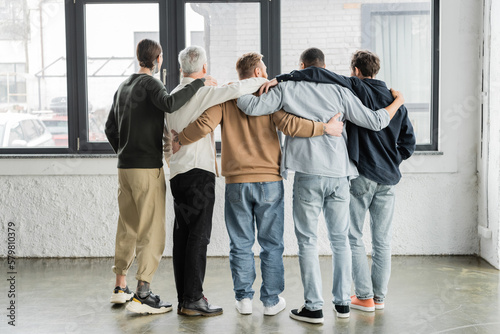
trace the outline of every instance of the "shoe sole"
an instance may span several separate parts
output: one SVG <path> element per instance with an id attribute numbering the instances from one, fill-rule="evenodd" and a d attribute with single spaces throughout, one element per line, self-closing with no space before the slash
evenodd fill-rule
<path id="1" fill-rule="evenodd" d="M 140 314 L 160 314 L 169 312 L 172 310 L 172 306 L 168 307 L 154 308 L 148 305 L 139 303 L 134 301 L 132 301 L 132 302 L 128 304 L 126 308 L 128 311 Z"/>
<path id="2" fill-rule="evenodd" d="M 348 318 L 350 317 L 350 313 L 342 313 L 336 312 L 337 317 L 340 318 Z"/>
<path id="3" fill-rule="evenodd" d="M 223 311 L 209 313 L 196 310 L 186 309 L 187 308 L 183 308 L 177 313 L 186 316 L 203 316 L 208 317 L 217 316 L 223 314 Z"/>
<path id="4" fill-rule="evenodd" d="M 245 310 L 241 310 L 236 307 L 236 310 L 242 315 L 248 315 L 252 314 L 252 311 Z"/>
<path id="5" fill-rule="evenodd" d="M 272 312 L 266 311 L 264 310 L 263 314 L 267 316 L 272 316 L 276 315 L 284 310 L 285 310 L 286 306 L 285 304 L 280 310 Z"/>
<path id="6" fill-rule="evenodd" d="M 284 299 L 280 297 L 280 302 L 279 300 L 278 304 L 282 301 L 283 301 L 282 306 L 282 308 L 281 308 L 276 311 L 269 311 L 268 309 L 272 308 L 273 307 L 277 305 L 274 305 L 274 306 L 267 308 L 268 307 L 264 307 L 264 309 L 263 314 L 267 316 L 273 316 L 281 312 L 286 309 L 286 303 Z"/>
<path id="7" fill-rule="evenodd" d="M 315 324 L 323 324 L 324 322 L 324 318 L 312 318 L 304 317 L 296 315 L 291 312 L 290 311 L 289 315 L 291 318 L 300 321 Z"/>
<path id="8" fill-rule="evenodd" d="M 113 294 L 110 299 L 110 303 L 119 304 L 123 304 L 127 302 L 132 300 L 133 296 L 133 294 L 119 293 L 117 294 Z"/>
<path id="9" fill-rule="evenodd" d="M 353 304 L 351 303 L 350 307 L 351 309 L 355 309 L 360 310 L 366 312 L 374 312 L 375 310 L 375 306 L 371 307 L 369 307 Z"/>
<path id="10" fill-rule="evenodd" d="M 383 310 L 384 308 L 384 304 L 375 304 L 375 309 L 378 310 Z"/>

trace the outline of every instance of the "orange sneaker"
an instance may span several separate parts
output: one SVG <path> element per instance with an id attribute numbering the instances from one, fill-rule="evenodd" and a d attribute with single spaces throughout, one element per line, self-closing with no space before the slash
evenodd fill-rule
<path id="1" fill-rule="evenodd" d="M 383 310 L 384 308 L 384 302 L 374 302 L 375 306 L 375 309 L 379 310 Z"/>
<path id="2" fill-rule="evenodd" d="M 354 294 L 352 297 L 351 295 L 351 308 L 356 309 L 367 312 L 374 312 L 375 310 L 375 304 L 373 298 L 362 300 L 358 299 Z"/>

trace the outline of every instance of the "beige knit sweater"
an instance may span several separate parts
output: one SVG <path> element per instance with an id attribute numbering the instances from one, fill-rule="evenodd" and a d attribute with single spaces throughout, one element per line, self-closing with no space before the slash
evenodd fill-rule
<path id="1" fill-rule="evenodd" d="M 187 126 L 179 135 L 179 139 L 182 145 L 188 145 L 208 135 L 220 124 L 222 132 L 222 175 L 225 176 L 226 183 L 245 183 L 278 181 L 282 179 L 280 175 L 280 166 L 281 150 L 276 127 L 286 135 L 294 137 L 312 137 L 324 134 L 324 123 L 304 119 L 287 113 L 281 110 L 271 115 L 254 117 L 246 115 L 237 108 L 237 100 L 231 100 L 210 108 L 203 113 L 197 120 Z"/>

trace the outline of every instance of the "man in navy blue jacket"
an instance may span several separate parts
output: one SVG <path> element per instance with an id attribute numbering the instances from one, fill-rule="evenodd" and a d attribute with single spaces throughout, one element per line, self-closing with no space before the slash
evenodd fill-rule
<path id="1" fill-rule="evenodd" d="M 351 297 L 351 308 L 371 312 L 377 309 L 383 309 L 391 268 L 391 250 L 390 246 L 395 197 L 394 187 L 402 177 L 399 168 L 401 161 L 409 158 L 414 153 L 416 140 L 412 125 L 408 117 L 408 112 L 403 104 L 388 126 L 377 132 L 359 127 L 347 121 L 346 126 L 349 156 L 357 166 L 360 176 L 351 181 L 351 191 L 349 240 L 351 245 L 353 278 L 355 285 L 355 295 Z M 261 88 L 261 92 L 281 81 L 289 80 L 336 84 L 350 89 L 362 102 L 366 107 L 376 110 L 385 106 L 392 102 L 393 98 L 384 81 L 374 79 L 380 68 L 379 57 L 368 51 L 358 51 L 353 55 L 351 63 L 351 77 L 345 77 L 319 67 L 305 67 L 301 63 L 301 70 L 280 75 Z M 371 275 L 362 238 L 363 227 L 366 214 L 370 210 L 372 242 L 372 260 Z"/>

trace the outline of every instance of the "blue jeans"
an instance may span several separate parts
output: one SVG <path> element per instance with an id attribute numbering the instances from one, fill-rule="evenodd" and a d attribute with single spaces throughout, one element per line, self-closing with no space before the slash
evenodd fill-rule
<path id="1" fill-rule="evenodd" d="M 282 181 L 276 182 L 239 183 L 231 184 L 226 184 L 225 199 L 225 218 L 227 230 L 230 238 L 230 263 L 236 300 L 247 298 L 253 299 L 254 291 L 252 286 L 256 277 L 253 248 L 255 241 L 255 227 L 257 227 L 257 238 L 261 248 L 260 255 L 261 263 L 262 283 L 260 291 L 260 299 L 266 307 L 276 305 L 279 301 L 278 295 L 284 290 L 284 269 L 282 256 L 284 248 L 283 236 L 284 230 L 284 190 Z"/>
<path id="2" fill-rule="evenodd" d="M 376 302 L 383 302 L 387 292 L 387 288 L 391 270 L 391 250 L 390 243 L 392 235 L 392 221 L 394 209 L 395 197 L 394 186 L 379 184 L 364 177 L 360 176 L 351 182 L 351 192 L 349 241 L 351 246 L 352 254 L 353 278 L 355 286 L 355 294 L 360 299 L 367 299 L 374 298 Z M 370 225 L 372 237 L 372 259 L 371 276 L 363 240 L 363 226 L 368 209 L 370 213 Z"/>
<path id="3" fill-rule="evenodd" d="M 343 178 L 326 177 L 296 172 L 293 189 L 293 212 L 295 227 L 295 232 L 298 242 L 299 250 L 298 254 L 302 281 L 304 289 L 305 308 L 312 311 L 322 309 L 323 304 L 322 293 L 322 284 L 317 245 L 318 215 L 323 211 L 328 233 L 328 237 L 333 254 L 332 258 L 333 264 L 333 304 L 338 305 L 350 305 L 351 275 L 351 253 L 348 240 L 349 210 L 349 183 L 347 177 Z"/>

